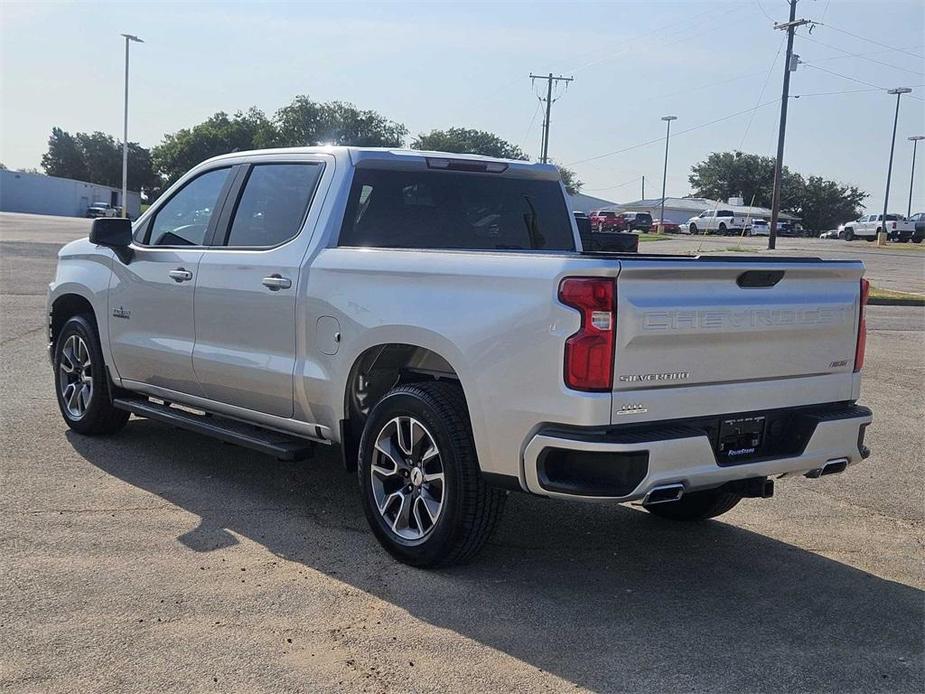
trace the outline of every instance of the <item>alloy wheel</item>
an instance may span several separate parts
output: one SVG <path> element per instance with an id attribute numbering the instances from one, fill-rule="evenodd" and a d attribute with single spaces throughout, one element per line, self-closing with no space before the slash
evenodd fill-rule
<path id="1" fill-rule="evenodd" d="M 68 337 L 61 350 L 59 361 L 59 370 L 60 374 L 59 385 L 63 401 L 68 414 L 75 419 L 81 419 L 85 414 L 93 396 L 92 363 L 90 352 L 85 342 L 79 335 L 73 334 Z"/>
<path id="2" fill-rule="evenodd" d="M 442 458 L 433 436 L 419 420 L 409 416 L 398 416 L 386 423 L 377 436 L 370 470 L 372 491 L 379 514 L 394 534 L 405 540 L 420 541 L 432 532 L 440 516 L 445 502 L 445 478 Z"/>

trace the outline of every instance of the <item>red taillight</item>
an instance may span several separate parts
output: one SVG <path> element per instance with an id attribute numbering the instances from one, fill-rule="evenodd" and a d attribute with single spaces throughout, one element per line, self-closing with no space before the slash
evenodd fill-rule
<path id="1" fill-rule="evenodd" d="M 581 324 L 580 329 L 566 340 L 564 376 L 566 385 L 572 389 L 588 391 L 608 391 L 612 389 L 614 360 L 615 302 L 615 285 L 613 279 L 572 277 L 563 279 L 559 288 L 559 301 L 581 312 Z"/>
<path id="2" fill-rule="evenodd" d="M 866 345 L 866 338 L 867 334 L 866 323 L 865 310 L 868 300 L 870 282 L 863 277 L 860 281 L 860 298 L 859 321 L 854 371 L 859 372 L 863 367 Z"/>

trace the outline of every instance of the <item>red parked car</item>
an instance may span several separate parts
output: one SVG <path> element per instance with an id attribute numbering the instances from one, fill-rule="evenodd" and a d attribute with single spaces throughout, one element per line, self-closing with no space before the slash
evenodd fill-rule
<path id="1" fill-rule="evenodd" d="M 661 224 L 665 233 L 680 233 L 680 228 L 679 224 L 668 220 L 661 221 L 655 218 L 652 222 L 652 231 L 655 232 L 660 224 Z"/>
<path id="2" fill-rule="evenodd" d="M 596 232 L 616 232 L 625 231 L 627 227 L 626 221 L 621 214 L 614 210 L 595 210 L 590 213 L 591 229 Z"/>

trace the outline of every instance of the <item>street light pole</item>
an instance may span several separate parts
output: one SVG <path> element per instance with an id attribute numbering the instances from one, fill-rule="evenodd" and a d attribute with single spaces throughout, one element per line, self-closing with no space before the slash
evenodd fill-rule
<path id="1" fill-rule="evenodd" d="M 665 151 L 663 171 L 663 177 L 659 221 L 656 231 L 657 234 L 662 234 L 664 230 L 664 215 L 667 171 L 668 154 L 669 150 L 670 128 L 671 121 L 676 120 L 678 116 L 670 115 L 666 115 L 661 118 L 666 124 L 666 134 Z"/>
<path id="2" fill-rule="evenodd" d="M 128 216 L 127 209 L 127 200 L 128 140 L 128 90 L 129 68 L 129 43 L 133 41 L 143 43 L 141 39 L 136 36 L 128 34 L 121 34 L 125 39 L 125 72 L 124 95 L 124 112 L 122 178 L 122 198 L 121 202 L 122 214 L 124 218 Z"/>
<path id="3" fill-rule="evenodd" d="M 886 227 L 888 208 L 889 195 L 891 180 L 892 165 L 894 156 L 896 131 L 897 127 L 901 95 L 906 93 L 910 93 L 913 89 L 906 87 L 900 87 L 888 90 L 888 94 L 896 94 L 896 102 L 890 152 L 884 204 L 883 214 L 881 219 L 880 230 L 877 236 L 877 243 L 880 247 L 886 245 L 887 234 Z"/>
<path id="4" fill-rule="evenodd" d="M 910 183 L 909 196 L 907 208 L 907 219 L 911 214 L 911 209 L 914 185 L 914 177 L 917 142 L 920 140 L 925 139 L 925 135 L 918 135 L 914 136 L 911 136 L 906 139 L 913 141 L 913 148 L 912 163 L 910 177 Z"/>

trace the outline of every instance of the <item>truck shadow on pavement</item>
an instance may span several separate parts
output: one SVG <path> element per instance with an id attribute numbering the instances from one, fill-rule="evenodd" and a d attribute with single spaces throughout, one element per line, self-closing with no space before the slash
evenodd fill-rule
<path id="1" fill-rule="evenodd" d="M 418 619 L 451 631 L 591 690 L 827 690 L 920 690 L 923 683 L 922 648 L 925 619 L 924 592 L 719 521 L 683 527 L 630 508 L 570 503 L 512 494 L 498 533 L 474 563 L 437 572 L 415 570 L 390 560 L 368 531 L 353 478 L 344 473 L 333 449 L 303 463 L 284 463 L 146 420 L 132 420 L 121 435 L 100 440 L 67 434 L 75 450 L 94 466 L 201 518 L 199 524 L 176 539 L 195 553 L 209 553 L 238 542 L 230 530 L 262 545 L 276 555 L 324 573 L 401 608 Z"/>

